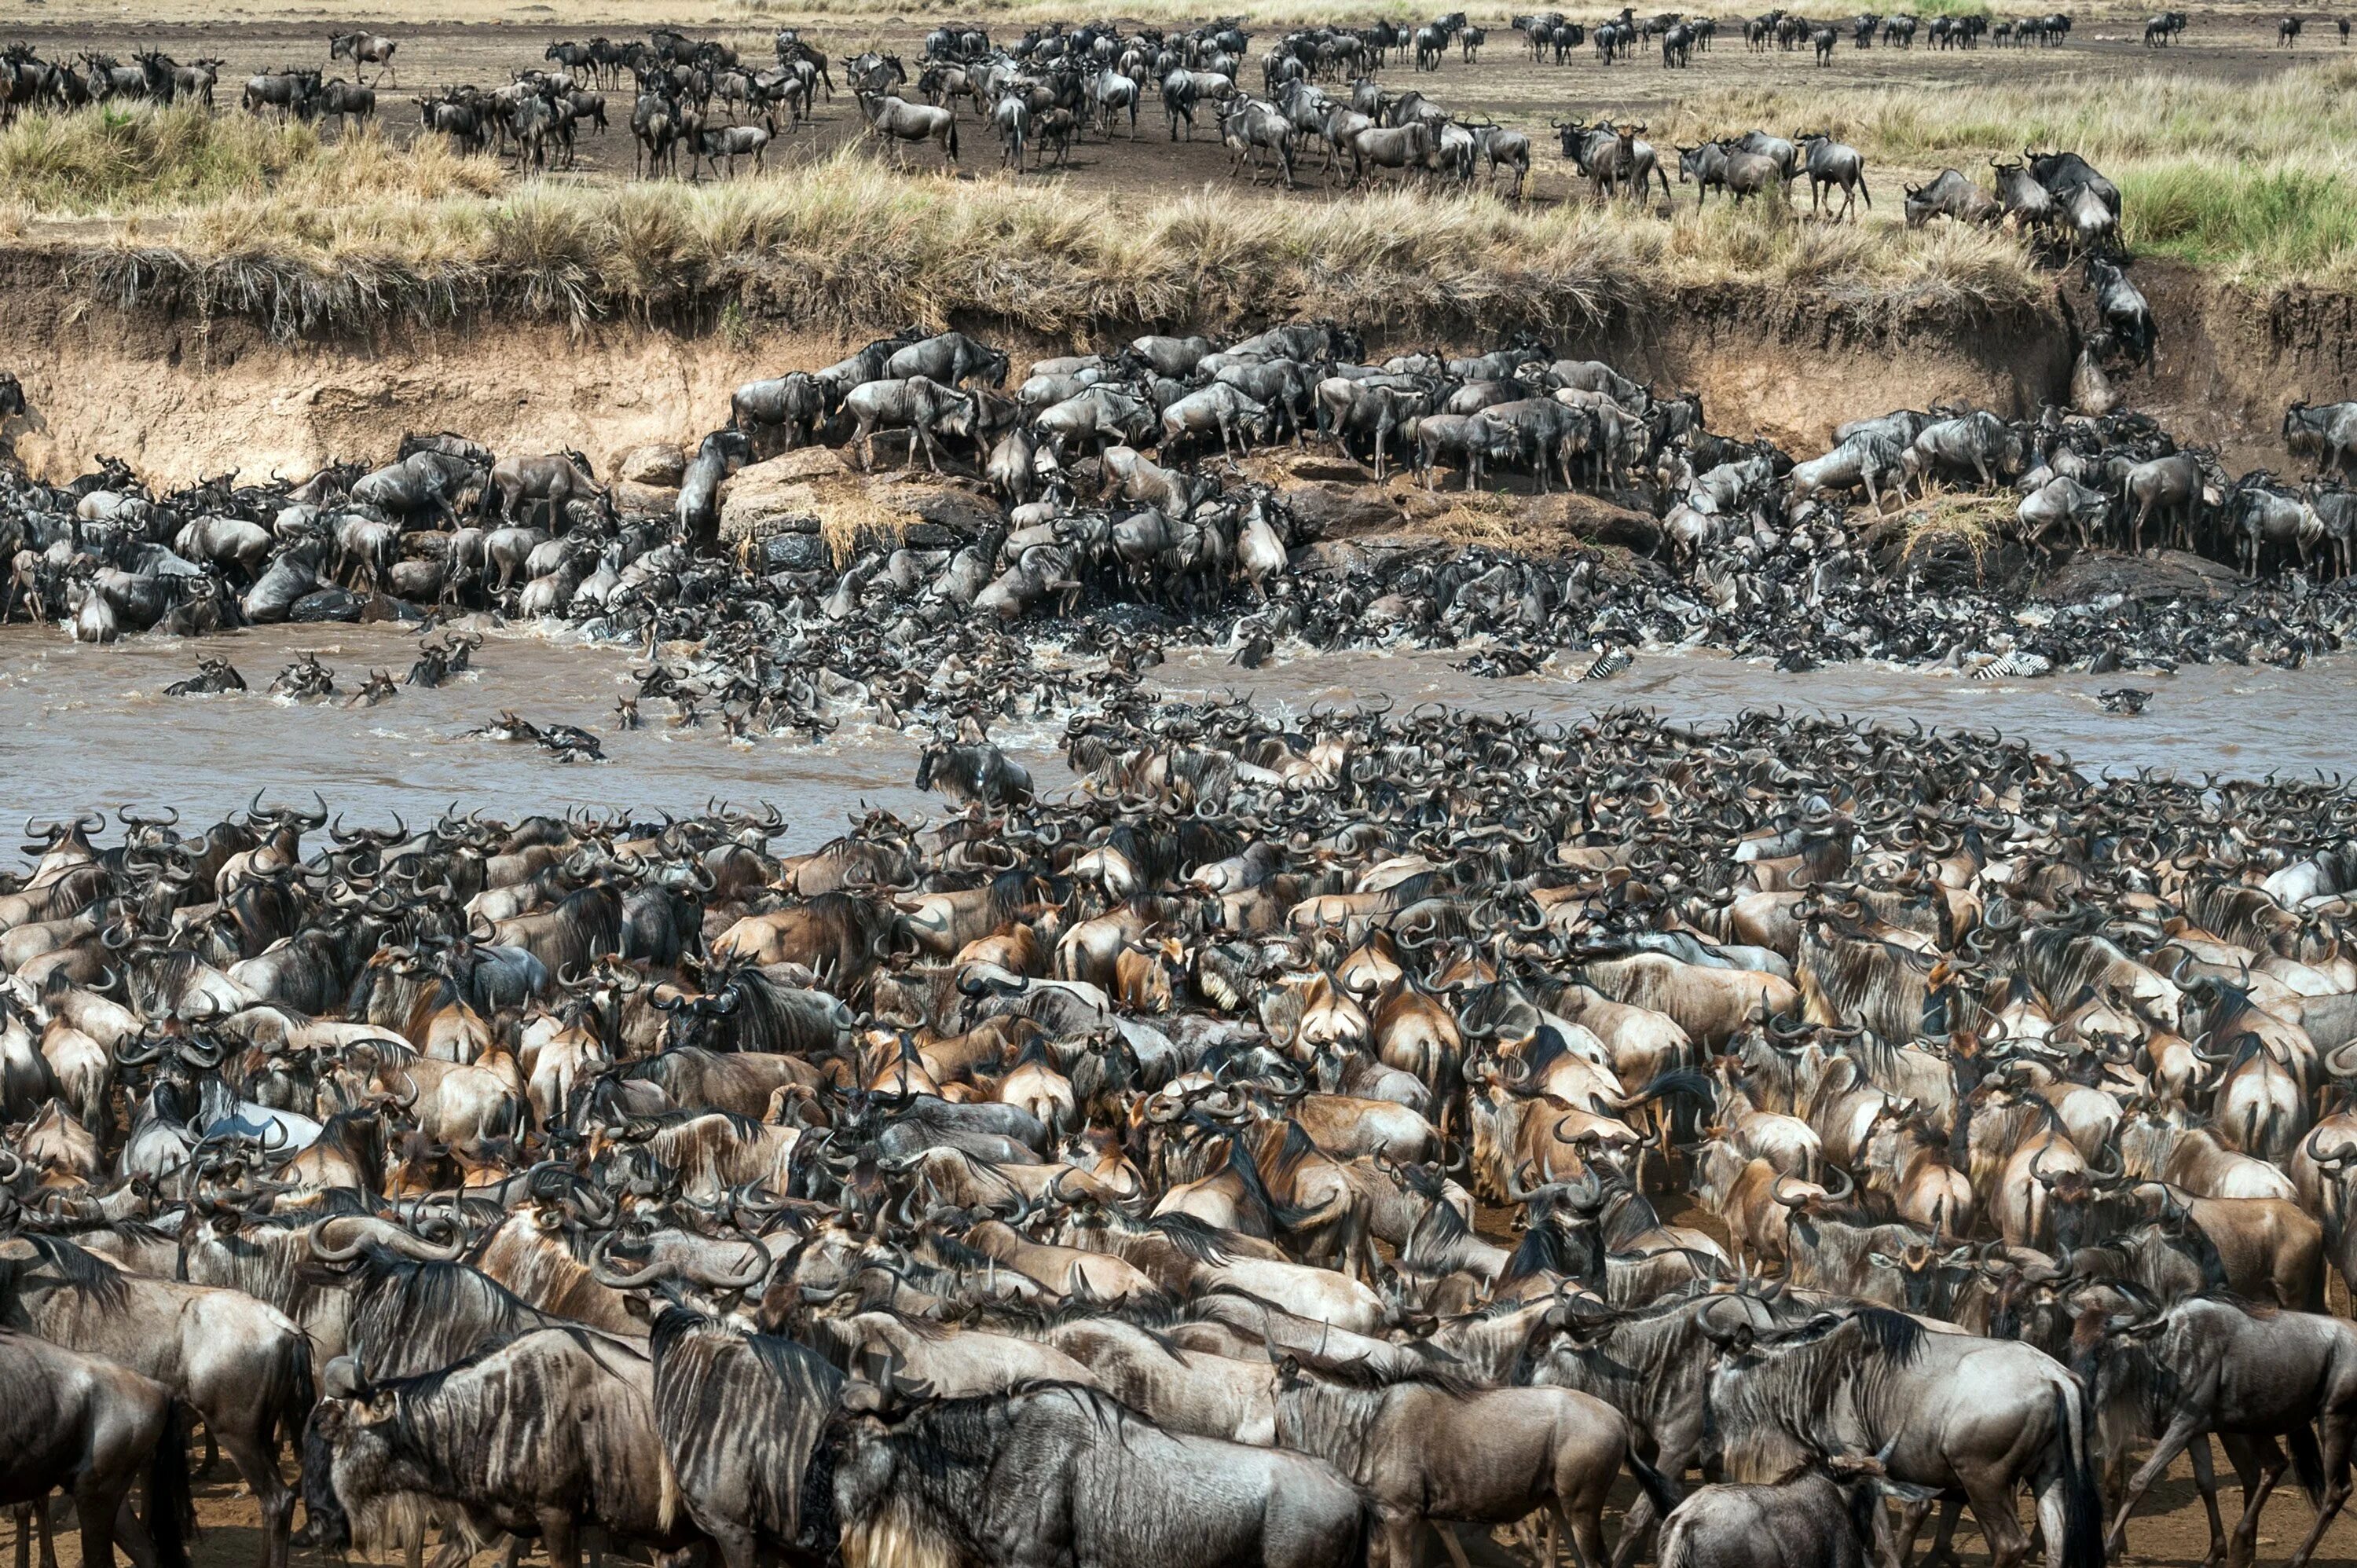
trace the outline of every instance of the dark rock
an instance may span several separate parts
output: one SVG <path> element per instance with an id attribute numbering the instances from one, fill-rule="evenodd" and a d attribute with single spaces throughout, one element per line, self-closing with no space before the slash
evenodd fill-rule
<path id="1" fill-rule="evenodd" d="M 1280 491 L 1280 499 L 1301 525 L 1313 535 L 1338 537 L 1398 528 L 1402 520 L 1401 511 L 1379 492 L 1364 486 L 1351 487 L 1333 483 L 1313 482 L 1288 485 Z"/>
<path id="2" fill-rule="evenodd" d="M 2178 599 L 2206 600 L 2230 597 L 2245 585 L 2244 577 L 2222 564 L 2181 552 L 2158 551 L 2143 555 L 2114 551 L 2093 551 L 2078 554 L 2050 575 L 2039 586 L 2038 597 L 2052 602 L 2073 603 L 2115 595 L 2145 601 Z"/>

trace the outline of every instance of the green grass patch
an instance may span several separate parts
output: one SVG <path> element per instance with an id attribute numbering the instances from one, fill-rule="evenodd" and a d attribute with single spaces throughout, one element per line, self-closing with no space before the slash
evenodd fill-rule
<path id="1" fill-rule="evenodd" d="M 2204 158 L 2128 167 L 2116 177 L 2122 190 L 2124 237 L 2132 249 L 2222 267 L 2250 281 L 2301 281 L 2341 285 L 2357 284 L 2357 179 L 2347 170 L 2280 166 L 2256 167 Z"/>

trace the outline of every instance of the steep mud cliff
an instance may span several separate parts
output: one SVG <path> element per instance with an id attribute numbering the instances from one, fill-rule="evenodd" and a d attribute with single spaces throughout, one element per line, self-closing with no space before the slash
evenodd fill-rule
<path id="1" fill-rule="evenodd" d="M 147 302 L 126 308 L 95 298 L 57 252 L 0 250 L 0 365 L 22 377 L 32 416 L 12 424 L 19 456 L 42 476 L 60 478 L 109 454 L 164 484 L 229 471 L 298 474 L 331 458 L 379 458 L 413 429 L 457 429 L 504 451 L 579 446 L 601 466 L 644 441 L 690 439 L 726 419 L 729 391 L 747 379 L 830 361 L 857 339 L 798 328 L 716 299 L 694 324 L 613 320 L 583 328 L 492 314 L 431 328 L 393 317 L 368 333 L 278 342 L 253 319 Z M 1604 358 L 1656 386 L 1700 392 L 1712 427 L 1810 448 L 1845 418 L 1956 399 L 2020 415 L 2063 393 L 2072 333 L 2060 306 L 1993 318 L 1980 313 L 1890 325 L 1872 310 L 1818 301 L 1797 306 L 1708 293 L 1614 319 L 1554 350 Z M 2271 444 L 2285 400 L 2345 396 L 2357 363 L 2357 303 L 2299 295 L 2262 302 L 2182 272 L 2147 278 L 2163 321 L 2160 379 L 2128 382 L 2128 395 L 2206 441 L 2257 450 Z M 957 325 L 1008 346 L 1017 362 L 1093 345 L 1040 339 L 979 318 Z M 1431 334 L 1405 320 L 1368 345 L 1372 353 L 1430 346 Z M 1096 346 L 1197 323 L 1102 323 Z"/>

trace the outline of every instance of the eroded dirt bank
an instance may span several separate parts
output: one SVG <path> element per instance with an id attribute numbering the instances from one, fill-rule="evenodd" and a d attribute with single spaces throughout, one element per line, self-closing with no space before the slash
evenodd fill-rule
<path id="1" fill-rule="evenodd" d="M 689 440 L 726 419 L 730 391 L 747 379 L 827 362 L 868 335 L 813 330 L 716 298 L 697 324 L 611 320 L 586 328 L 489 315 L 435 328 L 393 319 L 369 336 L 276 342 L 255 320 L 148 303 L 124 309 L 91 297 L 55 252 L 0 250 L 0 366 L 21 376 L 32 417 L 11 424 L 19 455 L 37 474 L 61 480 L 108 454 L 167 485 L 228 471 L 300 473 L 328 460 L 382 456 L 410 430 L 453 428 L 505 451 L 579 446 L 601 466 L 643 441 Z M 1712 427 L 1814 450 L 1840 420 L 1962 399 L 2018 416 L 2064 395 L 2073 340 L 2064 307 L 1889 325 L 1870 309 L 1770 304 L 1717 293 L 1630 314 L 1552 346 L 1558 354 L 1599 356 L 1660 387 L 1700 391 Z M 2357 384 L 2357 299 L 2301 294 L 2262 298 L 2155 263 L 2143 277 L 2164 325 L 2158 377 L 2125 386 L 2132 405 L 2155 413 L 2182 438 L 2219 446 L 2231 462 L 2281 465 L 2276 433 L 2286 403 L 2345 398 Z M 1010 349 L 1019 375 L 1028 360 L 1120 341 L 1142 330 L 1249 331 L 1260 323 L 1101 323 L 1093 343 L 1049 340 L 983 317 L 954 324 Z M 1402 321 L 1368 337 L 1371 356 L 1452 341 L 1448 329 Z"/>
<path id="2" fill-rule="evenodd" d="M 253 320 L 144 304 L 125 310 L 92 298 L 54 252 L 0 251 L 0 366 L 21 376 L 32 413 L 17 437 L 17 453 L 37 474 L 62 479 L 107 454 L 167 484 L 226 471 L 301 473 L 328 459 L 384 456 L 408 430 L 453 428 L 505 451 L 579 446 L 601 465 L 643 441 L 690 439 L 726 419 L 730 391 L 747 379 L 827 362 L 864 338 L 813 331 L 716 301 L 700 326 L 610 320 L 577 333 L 561 325 L 484 317 L 432 328 L 393 321 L 366 338 L 277 343 Z M 1553 347 L 1557 353 L 1599 356 L 1660 386 L 1699 390 L 1714 426 L 1808 446 L 1842 419 L 1948 397 L 2017 413 L 2032 410 L 2067 381 L 2067 330 L 2056 310 L 1888 330 L 1825 306 L 1780 310 L 1714 295 L 1620 319 Z M 1123 340 L 1143 330 L 1251 330 L 1259 323 L 1102 323 L 1095 344 L 1048 340 L 985 318 L 955 324 L 1009 348 L 1017 362 Z M 1406 321 L 1369 336 L 1371 354 L 1450 341 L 1449 333 Z"/>

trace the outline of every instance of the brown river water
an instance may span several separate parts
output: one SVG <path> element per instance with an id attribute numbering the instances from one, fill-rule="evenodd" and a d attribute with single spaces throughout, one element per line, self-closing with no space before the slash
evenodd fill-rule
<path id="1" fill-rule="evenodd" d="M 315 789 L 353 822 L 382 822 L 395 810 L 413 822 L 455 803 L 507 814 L 574 806 L 688 811 L 715 799 L 774 802 L 791 822 L 786 847 L 813 847 L 866 802 L 910 814 L 940 808 L 911 788 L 918 736 L 852 721 L 817 746 L 772 738 L 733 744 L 716 724 L 671 731 L 664 703 L 645 703 L 646 729 L 612 732 L 614 699 L 631 691 L 637 649 L 586 642 L 566 633 L 490 628 L 472 671 L 436 691 L 412 690 L 371 710 L 271 699 L 261 691 L 297 651 L 317 651 L 350 691 L 374 667 L 406 672 L 414 634 L 392 625 L 261 628 L 199 642 L 145 637 L 106 647 L 74 644 L 51 628 L 0 630 L 0 810 L 46 816 L 94 808 L 174 806 L 191 818 L 215 819 L 264 789 L 273 799 L 305 798 Z M 2220 664 L 2167 675 L 2072 676 L 1985 683 L 1920 671 L 1858 664 L 1795 674 L 1695 651 L 1646 653 L 1616 679 L 1586 684 L 1551 675 L 1489 681 L 1450 669 L 1462 652 L 1298 653 L 1254 672 L 1226 663 L 1223 651 L 1178 650 L 1157 676 L 1174 693 L 1239 691 L 1299 710 L 1318 702 L 1387 696 L 1403 708 L 1429 701 L 1570 721 L 1617 704 L 1649 708 L 1675 722 L 1703 723 L 1773 706 L 1883 722 L 1998 728 L 2093 770 L 2163 769 L 2185 775 L 2357 772 L 2357 656 L 2316 660 L 2300 671 Z M 571 723 L 600 734 L 605 763 L 558 763 L 537 747 L 466 736 L 507 708 L 537 724 Z M 998 733 L 1046 790 L 1070 781 L 1057 754 L 1060 719 Z M 230 657 L 255 690 L 231 697 L 167 698 L 162 688 L 193 672 L 198 652 Z M 2127 683 L 2157 693 L 2142 716 L 2106 714 L 2095 693 Z"/>

